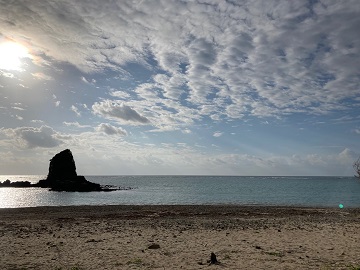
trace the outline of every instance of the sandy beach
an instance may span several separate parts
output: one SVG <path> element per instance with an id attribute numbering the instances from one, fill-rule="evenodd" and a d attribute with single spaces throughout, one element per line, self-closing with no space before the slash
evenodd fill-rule
<path id="1" fill-rule="evenodd" d="M 282 207 L 224 206 L 89 206 L 67 207 L 46 207 L 11 209 L 0 209 L 0 269 L 85 269 L 311 269 L 360 269 L 360 209 L 300 208 Z M 216 254 L 219 264 L 209 264 L 211 251 Z"/>

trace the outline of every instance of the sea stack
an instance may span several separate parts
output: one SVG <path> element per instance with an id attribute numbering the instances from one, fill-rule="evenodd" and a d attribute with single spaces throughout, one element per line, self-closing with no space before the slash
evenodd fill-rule
<path id="1" fill-rule="evenodd" d="M 48 175 L 46 180 L 52 182 L 63 179 L 65 180 L 67 179 L 71 179 L 75 177 L 77 177 L 76 168 L 75 162 L 71 151 L 68 149 L 66 149 L 57 154 L 50 160 L 49 169 Z"/>
<path id="2" fill-rule="evenodd" d="M 37 185 L 38 186 L 46 188 L 49 188 L 54 191 L 77 191 L 81 192 L 96 191 L 103 191 L 101 185 L 87 181 L 84 176 L 78 176 L 76 172 L 76 167 L 74 159 L 72 153 L 69 149 L 66 149 L 57 154 L 50 160 L 49 171 L 47 178 L 44 180 L 40 180 Z"/>
<path id="3" fill-rule="evenodd" d="M 14 187 L 21 188 L 33 187 L 48 188 L 53 191 L 83 192 L 100 191 L 113 191 L 118 190 L 125 189 L 129 190 L 131 188 L 120 188 L 115 186 L 109 185 L 102 185 L 88 181 L 86 180 L 84 176 L 78 176 L 76 172 L 76 167 L 74 159 L 72 153 L 69 149 L 66 149 L 57 154 L 50 160 L 49 171 L 46 179 L 42 180 L 35 184 L 28 181 L 18 181 L 12 182 L 9 180 L 5 180 L 4 182 L 0 182 L 0 188 Z"/>

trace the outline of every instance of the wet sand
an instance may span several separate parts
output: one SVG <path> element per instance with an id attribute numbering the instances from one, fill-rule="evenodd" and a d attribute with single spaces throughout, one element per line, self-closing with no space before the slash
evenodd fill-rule
<path id="1" fill-rule="evenodd" d="M 93 206 L 47 207 L 9 209 L 0 209 L 0 269 L 115 269 L 357 269 L 360 265 L 360 209 L 305 208 L 283 207 L 265 207 L 222 205 L 214 206 L 192 206 Z M 215 253 L 219 264 L 209 263 L 211 251 Z"/>

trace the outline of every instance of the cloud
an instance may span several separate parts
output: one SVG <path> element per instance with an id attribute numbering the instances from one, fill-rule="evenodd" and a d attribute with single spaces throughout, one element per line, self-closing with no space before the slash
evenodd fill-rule
<path id="1" fill-rule="evenodd" d="M 71 107 L 71 111 L 73 111 L 77 116 L 78 117 L 82 116 L 81 115 L 81 114 L 79 110 L 76 106 L 72 105 Z"/>
<path id="2" fill-rule="evenodd" d="M 29 122 L 33 123 L 37 123 L 42 124 L 45 122 L 42 120 L 32 120 Z"/>
<path id="3" fill-rule="evenodd" d="M 32 73 L 32 76 L 37 79 L 40 80 L 45 80 L 50 81 L 48 80 L 53 80 L 53 78 L 52 77 L 41 72 L 36 72 L 38 73 Z"/>
<path id="4" fill-rule="evenodd" d="M 40 128 L 28 127 L 21 127 L 13 129 L 3 129 L 2 132 L 3 133 L 12 139 L 14 144 L 21 147 L 28 148 L 38 148 L 36 147 L 45 148 L 52 148 L 61 145 L 63 141 L 60 134 L 54 131 L 51 127 L 47 126 L 41 126 Z"/>
<path id="5" fill-rule="evenodd" d="M 348 148 L 345 148 L 340 154 L 339 152 L 338 159 L 340 163 L 341 161 L 341 164 L 352 164 L 358 157 L 356 153 Z"/>
<path id="6" fill-rule="evenodd" d="M 0 75 L 1 75 L 7 78 L 14 78 L 15 77 L 13 73 L 5 72 L 0 70 Z"/>
<path id="7" fill-rule="evenodd" d="M 360 37 L 357 33 L 360 25 L 360 17 L 357 10 L 353 8 L 357 4 L 356 0 L 343 3 L 312 1 L 266 1 L 266 4 L 257 1 L 225 2 L 203 1 L 142 1 L 140 5 L 127 1 L 118 2 L 106 1 L 101 5 L 95 2 L 53 1 L 49 0 L 44 4 L 36 1 L 20 2 L 2 1 L 1 18 L 12 18 L 11 21 L 2 19 L 0 25 L 3 35 L 26 37 L 36 49 L 54 60 L 68 63 L 87 73 L 110 70 L 123 73 L 129 63 L 137 63 L 151 72 L 147 89 L 157 89 L 154 94 L 149 91 L 146 95 L 181 101 L 182 109 L 214 104 L 218 113 L 212 115 L 213 120 L 223 117 L 234 119 L 252 116 L 261 117 L 281 117 L 296 113 L 325 114 L 335 109 L 345 109 L 352 105 L 349 100 L 357 101 L 360 79 L 357 73 L 360 67 Z M 90 83 L 95 81 L 82 77 L 83 82 Z"/>
<path id="8" fill-rule="evenodd" d="M 14 107 L 11 108 L 15 110 L 23 111 L 26 109 L 23 108 L 14 106 Z"/>
<path id="9" fill-rule="evenodd" d="M 118 90 L 112 90 L 110 93 L 111 96 L 122 99 L 126 100 L 126 99 L 130 98 L 130 95 L 124 91 Z"/>
<path id="10" fill-rule="evenodd" d="M 105 118 L 112 119 L 129 124 L 135 125 L 142 124 L 148 124 L 151 122 L 147 118 L 140 115 L 140 114 L 130 107 L 125 105 L 121 102 L 108 100 L 105 100 L 100 102 L 96 102 L 92 107 L 93 112 Z"/>
<path id="11" fill-rule="evenodd" d="M 147 117 L 151 121 L 152 125 L 156 127 L 158 132 L 164 131 L 177 130 L 182 127 L 191 125 L 197 120 L 201 120 L 201 115 L 199 114 L 199 110 L 191 107 L 185 106 L 180 102 L 176 100 L 172 99 L 168 99 L 162 98 L 162 93 L 159 87 L 155 84 L 147 83 L 143 83 L 134 89 L 134 91 L 137 95 L 138 99 L 133 101 L 128 101 L 127 104 L 136 106 L 142 109 L 148 113 Z"/>
<path id="12" fill-rule="evenodd" d="M 9 36 L 26 43 L 32 53 L 45 64 L 34 66 L 28 61 L 30 73 L 0 73 L 2 79 L 2 108 L 3 126 L 26 125 L 28 118 L 36 120 L 36 115 L 42 115 L 47 123 L 58 117 L 48 111 L 49 103 L 65 121 L 63 128 L 74 131 L 85 126 L 73 120 L 80 116 L 94 129 L 88 134 L 74 135 L 74 145 L 80 140 L 85 149 L 106 149 L 104 156 L 111 156 L 108 151 L 125 130 L 116 126 L 129 125 L 149 125 L 141 128 L 130 127 L 132 132 L 152 131 L 146 141 L 169 141 L 158 131 L 189 134 L 181 137 L 198 144 L 200 131 L 217 137 L 218 152 L 227 150 L 219 147 L 226 134 L 238 134 L 244 137 L 242 132 L 249 129 L 249 133 L 258 131 L 256 124 L 270 122 L 264 130 L 280 122 L 305 128 L 304 135 L 309 131 L 308 123 L 328 122 L 330 117 L 338 118 L 336 111 L 341 111 L 342 115 L 358 115 L 359 102 L 360 68 L 360 19 L 357 1 L 298 1 L 294 0 L 282 1 L 273 0 L 261 1 L 176 1 L 118 1 L 102 0 L 101 5 L 96 1 L 45 0 L 41 1 L 1 1 L 0 20 L 1 37 Z M 297 157 L 262 157 L 237 155 L 212 156 L 211 161 L 208 156 L 174 148 L 169 151 L 155 152 L 141 160 L 144 164 L 155 158 L 164 163 L 172 151 L 192 157 L 179 164 L 193 163 L 194 172 L 198 156 L 200 166 L 209 167 L 222 171 L 220 164 L 225 164 L 234 172 L 242 173 L 239 162 L 271 173 L 273 168 L 278 172 L 292 172 L 288 164 L 298 168 Z M 328 164 L 345 164 L 352 158 L 345 152 L 330 159 L 318 153 L 301 156 L 299 160 L 304 172 L 316 166 L 322 169 Z M 26 113 L 15 110 L 24 120 L 18 121 L 8 110 L 13 99 L 26 99 Z M 359 134 L 355 119 L 352 127 L 337 129 L 336 134 L 346 129 Z M 247 142 L 254 145 L 253 141 L 265 135 L 257 133 Z M 96 143 L 93 147 L 85 136 L 96 137 Z M 62 142 L 66 140 L 54 131 L 53 138 Z M 224 132 L 210 132 L 206 132 L 215 126 Z M 236 140 L 225 144 L 234 144 L 233 152 L 238 151 Z M 20 135 L 14 136 L 24 145 L 28 145 Z M 19 83 L 29 86 L 29 90 L 20 88 Z M 270 143 L 274 133 L 270 132 L 267 139 Z M 344 121 L 330 122 L 329 127 Z M 285 134 L 292 136 L 290 126 Z M 308 138 L 300 136 L 305 145 Z M 105 137 L 103 133 L 118 135 Z M 357 143 L 347 142 L 344 147 Z M 295 152 L 300 142 L 294 144 Z M 249 154 L 259 153 L 250 149 Z M 110 124 L 99 124 L 108 120 Z M 145 153 L 138 150 L 140 157 Z M 305 115 L 310 117 L 303 121 Z"/>
<path id="13" fill-rule="evenodd" d="M 96 80 L 94 79 L 89 80 L 87 79 L 83 76 L 82 75 L 81 80 L 87 84 L 95 84 L 96 82 Z"/>
<path id="14" fill-rule="evenodd" d="M 57 97 L 54 93 L 53 96 L 52 95 L 54 101 L 55 107 L 59 107 L 61 102 L 58 100 L 57 101 Z"/>
<path id="15" fill-rule="evenodd" d="M 177 100 L 180 99 L 183 94 L 185 94 L 184 88 L 187 81 L 185 75 L 178 73 L 176 73 L 172 75 L 174 76 L 170 76 L 163 74 L 156 74 L 153 78 L 156 87 L 161 89 L 164 96 L 164 97 Z"/>
<path id="16" fill-rule="evenodd" d="M 92 126 L 88 125 L 82 125 L 77 122 L 65 122 L 67 121 L 63 122 L 64 125 L 69 127 L 70 126 L 76 127 L 79 128 L 87 128 Z"/>
<path id="17" fill-rule="evenodd" d="M 127 136 L 127 134 L 126 130 L 122 129 L 123 128 L 113 126 L 107 123 L 102 123 L 95 129 L 99 132 L 103 132 L 108 135 L 114 135 Z"/>

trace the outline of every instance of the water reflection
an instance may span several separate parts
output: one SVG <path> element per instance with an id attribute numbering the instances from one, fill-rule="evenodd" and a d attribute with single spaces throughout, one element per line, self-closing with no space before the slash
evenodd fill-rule
<path id="1" fill-rule="evenodd" d="M 110 184 L 123 187 L 131 187 L 135 189 L 109 192 L 55 192 L 40 188 L 0 188 L 0 208 L 34 207 L 39 206 L 99 205 L 134 205 L 149 204 L 153 205 L 160 204 L 241 204 L 316 206 L 337 207 L 341 204 L 345 207 L 360 207 L 360 181 L 352 177 L 339 178 L 335 177 L 309 177 L 305 178 L 291 177 L 222 177 L 188 176 L 88 176 L 87 180 L 102 184 Z M 11 180 L 29 180 L 16 178 Z"/>
<path id="2" fill-rule="evenodd" d="M 3 208 L 26 207 L 30 207 L 39 205 L 43 196 L 44 191 L 47 191 L 37 188 L 1 188 L 0 191 L 0 207 Z"/>
<path id="3" fill-rule="evenodd" d="M 132 191 L 95 192 L 59 192 L 49 191 L 48 189 L 40 188 L 0 188 L 0 208 L 15 208 L 26 207 L 49 206 L 60 206 L 83 205 L 95 205 L 126 204 L 130 204 L 125 194 Z M 137 198 L 131 202 L 135 204 L 139 202 L 139 198 Z M 120 195 L 125 195 L 124 197 Z"/>
<path id="4" fill-rule="evenodd" d="M 47 206 L 51 206 L 72 205 L 76 204 L 78 197 L 77 193 L 61 192 L 50 192 L 49 190 L 41 188 L 0 188 L 0 208 L 11 208 L 26 207 Z"/>

